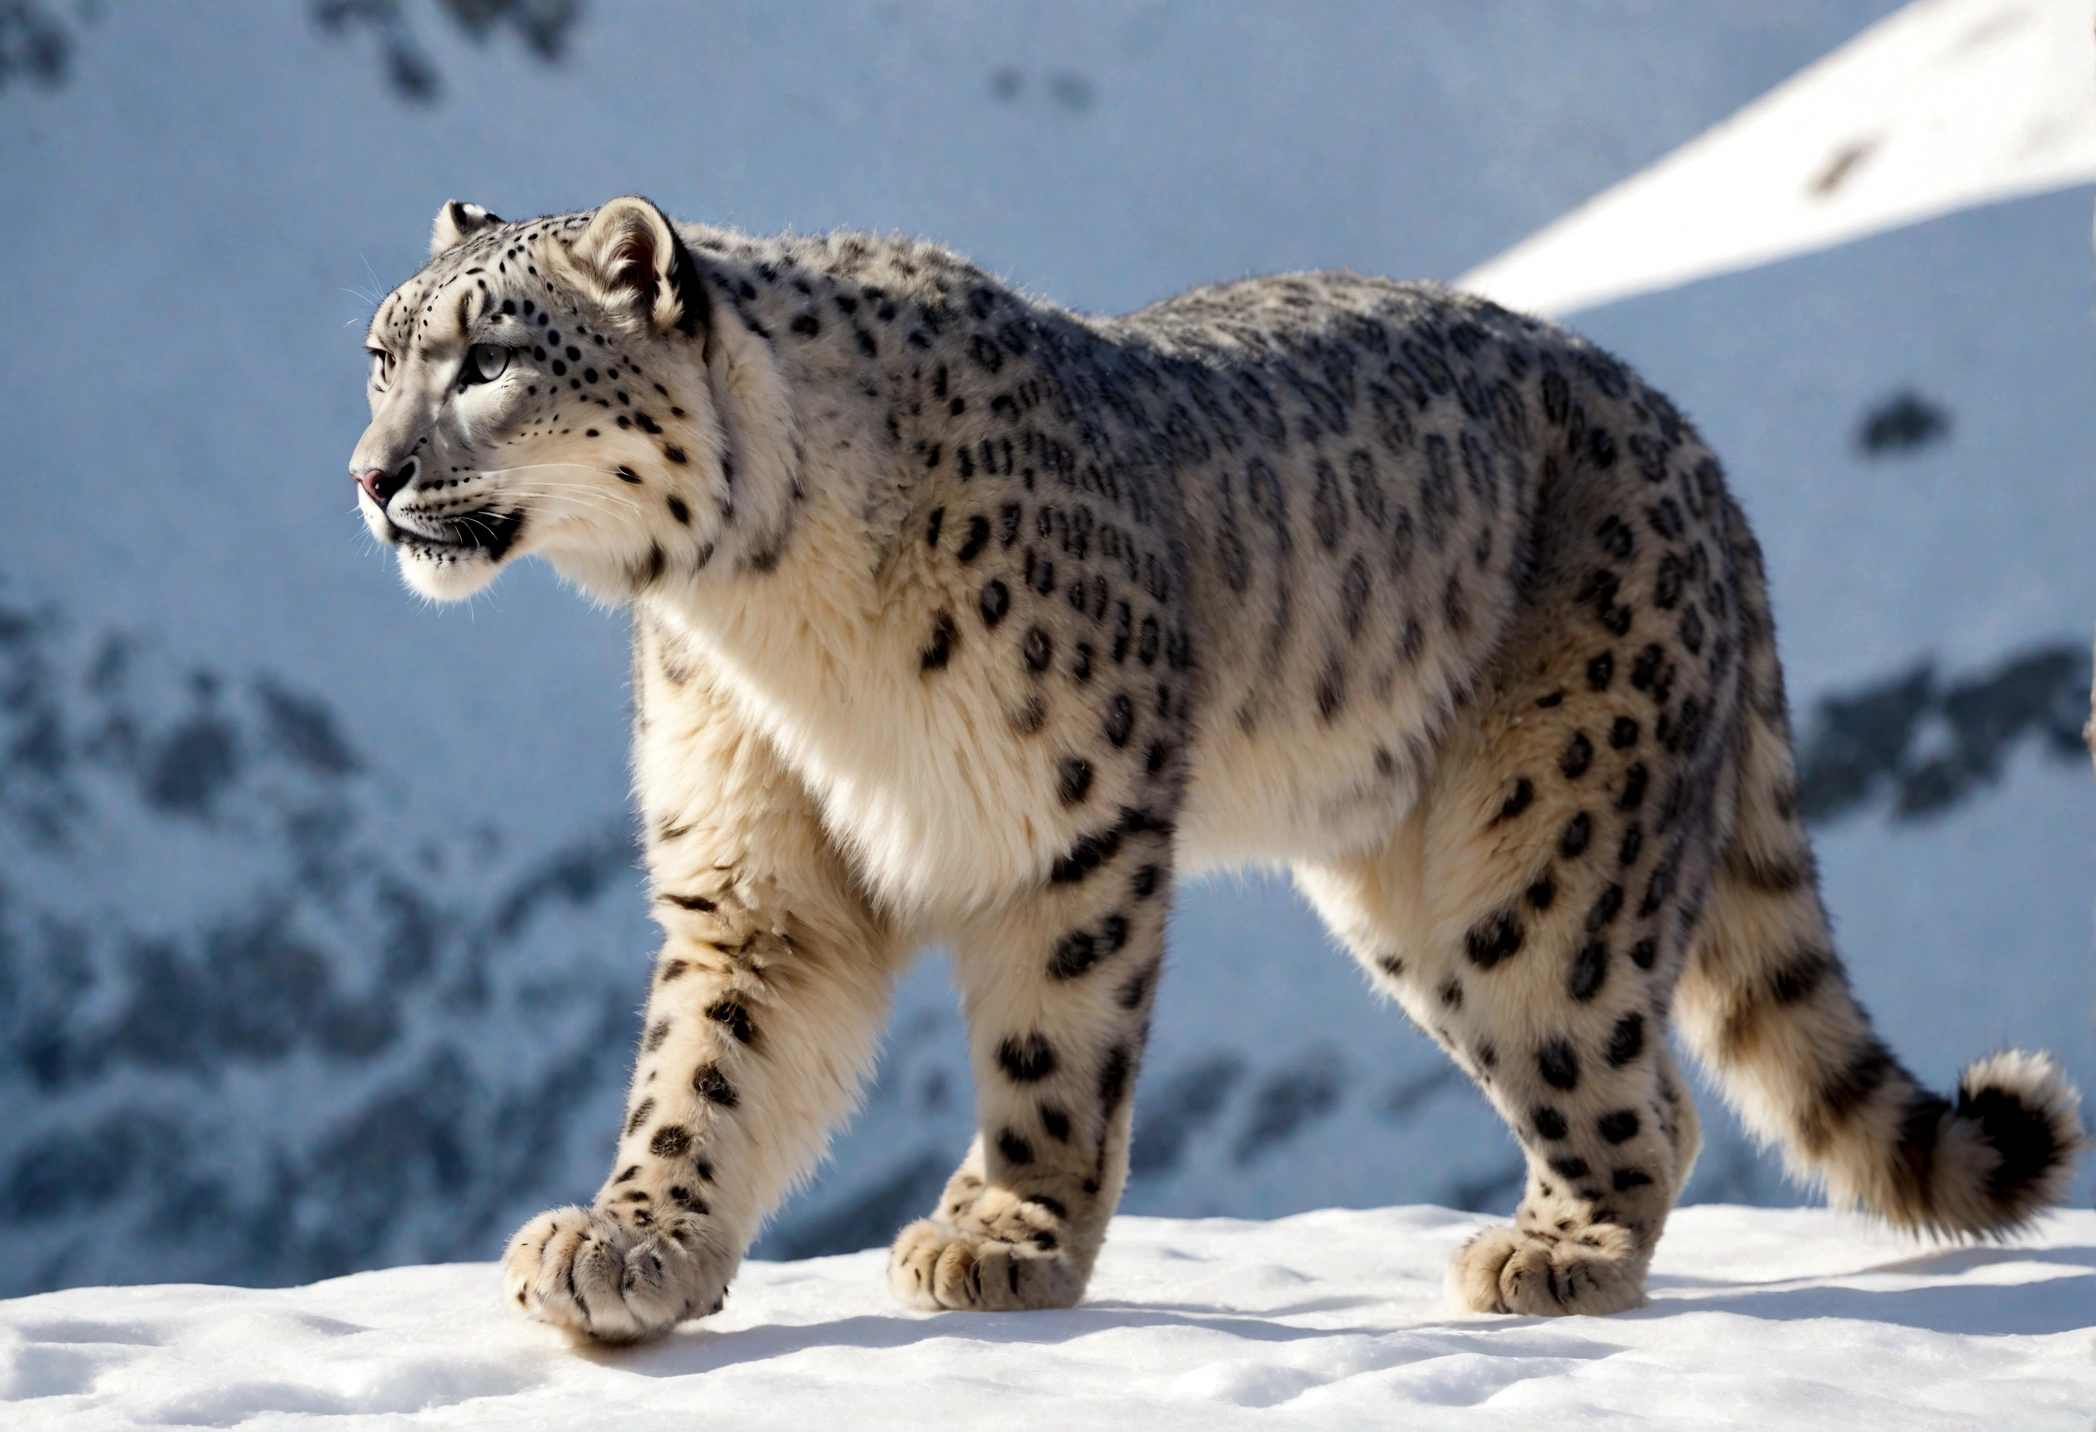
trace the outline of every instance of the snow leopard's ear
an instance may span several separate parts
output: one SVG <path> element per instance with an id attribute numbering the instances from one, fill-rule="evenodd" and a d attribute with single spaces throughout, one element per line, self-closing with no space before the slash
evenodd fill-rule
<path id="1" fill-rule="evenodd" d="M 644 318 L 657 332 L 679 331 L 688 336 L 696 334 L 707 319 L 708 300 L 694 262 L 666 216 L 647 199 L 629 195 L 611 201 L 599 209 L 569 251 L 578 278 L 602 306 Z"/>
<path id="2" fill-rule="evenodd" d="M 501 218 L 477 204 L 454 200 L 447 202 L 439 211 L 433 225 L 429 254 L 430 259 L 434 259 L 486 228 L 502 223 Z"/>

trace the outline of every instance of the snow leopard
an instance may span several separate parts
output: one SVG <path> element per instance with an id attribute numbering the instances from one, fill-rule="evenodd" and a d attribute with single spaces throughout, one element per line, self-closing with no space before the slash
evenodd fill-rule
<path id="1" fill-rule="evenodd" d="M 1459 1307 L 1501 1314 L 1607 1313 L 1640 1306 L 1651 1256 L 1699 1149 L 1698 1121 L 1670 1040 L 1678 1038 L 1794 1173 L 1902 1228 L 1953 1238 L 2013 1233 L 2061 1196 L 2083 1142 L 2076 1093 L 2046 1055 L 2000 1051 L 1969 1064 L 1950 1097 L 1927 1089 L 1875 1034 L 1832 943 L 1805 828 L 1761 553 L 1713 455 L 1677 408 L 1610 355 L 1555 325 L 1440 286 L 1325 271 L 1221 282 L 1112 318 L 1055 307 L 928 241 L 850 233 L 762 238 L 670 218 L 631 195 L 592 211 L 514 222 L 457 201 L 438 212 L 427 265 L 381 303 L 368 329 L 370 423 L 350 458 L 361 514 L 416 593 L 456 601 L 532 554 L 594 599 L 631 608 L 634 784 L 653 916 L 662 929 L 615 1157 L 594 1202 L 536 1216 L 507 1245 L 505 1294 L 528 1315 L 593 1340 L 642 1341 L 715 1311 L 763 1221 L 817 1162 L 873 1067 L 892 984 L 922 948 L 948 951 L 967 1027 L 979 1131 L 929 1215 L 900 1230 L 886 1265 L 893 1294 L 923 1310 L 1064 1308 L 1082 1298 L 1127 1176 L 1133 1100 L 1176 882 L 1215 868 L 1283 867 L 1365 974 L 1474 1080 L 1524 1150 L 1527 1182 L 1514 1217 L 1454 1250 L 1447 1287 Z"/>

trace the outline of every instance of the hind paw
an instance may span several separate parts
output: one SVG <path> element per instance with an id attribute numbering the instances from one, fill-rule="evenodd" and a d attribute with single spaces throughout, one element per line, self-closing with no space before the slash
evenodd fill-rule
<path id="1" fill-rule="evenodd" d="M 1082 1297 L 1089 1269 L 1079 1268 L 1066 1247 L 1041 1247 L 1034 1241 L 1014 1242 L 980 1231 L 929 1219 L 913 1223 L 901 1232 L 890 1250 L 889 1279 L 894 1295 L 910 1305 L 929 1310 L 1000 1311 L 1070 1307 Z"/>
<path id="2" fill-rule="evenodd" d="M 1447 1285 L 1452 1300 L 1472 1311 L 1547 1316 L 1614 1313 L 1645 1305 L 1643 1261 L 1632 1259 L 1619 1230 L 1599 1229 L 1574 1237 L 1548 1237 L 1501 1226 L 1479 1233 L 1457 1253 L 1448 1270 Z"/>

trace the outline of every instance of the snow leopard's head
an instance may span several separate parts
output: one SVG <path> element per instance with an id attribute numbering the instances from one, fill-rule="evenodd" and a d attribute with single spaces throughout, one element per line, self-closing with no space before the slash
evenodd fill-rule
<path id="1" fill-rule="evenodd" d="M 486 585 L 507 560 L 537 552 L 593 595 L 615 602 L 662 581 L 708 568 L 735 521 L 734 468 L 744 446 L 791 446 L 790 419 L 769 350 L 709 298 L 710 282 L 665 216 L 647 200 L 627 196 L 589 213 L 507 223 L 477 205 L 449 202 L 436 218 L 428 266 L 384 300 L 368 328 L 370 422 L 350 459 L 361 511 L 374 537 L 395 548 L 410 587 L 437 600 L 461 599 Z"/>

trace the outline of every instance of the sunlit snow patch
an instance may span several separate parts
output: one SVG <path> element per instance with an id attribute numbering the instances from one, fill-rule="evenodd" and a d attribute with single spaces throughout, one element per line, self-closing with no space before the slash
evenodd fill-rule
<path id="1" fill-rule="evenodd" d="M 327 1416 L 331 1427 L 961 1427 L 1422 1427 L 1502 1427 L 1546 1416 L 1552 1429 L 1654 1426 L 1829 1428 L 2083 1427 L 2096 1398 L 2096 1212 L 2057 1214 L 2019 1246 L 1928 1250 L 1857 1220 L 1822 1211 L 1699 1206 L 1676 1213 L 1654 1269 L 1650 1307 L 1610 1318 L 1529 1319 L 1453 1313 L 1442 1297 L 1442 1267 L 1479 1219 L 1431 1207 L 1315 1212 L 1269 1223 L 1119 1218 L 1086 1302 L 1066 1312 L 930 1315 L 903 1310 L 885 1295 L 881 1252 L 745 1267 L 723 1314 L 644 1349 L 579 1348 L 504 1306 L 488 1264 L 399 1268 L 282 1291 L 183 1286 L 77 1289 L 0 1303 L 0 1422 L 11 1428 L 180 1424 L 279 1426 Z"/>
<path id="2" fill-rule="evenodd" d="M 1455 282 L 1517 309 L 1559 314 L 1830 246 L 1961 209 L 2096 181 L 2096 15 L 2084 0 L 1917 0 L 1649 168 L 1613 187 Z"/>

